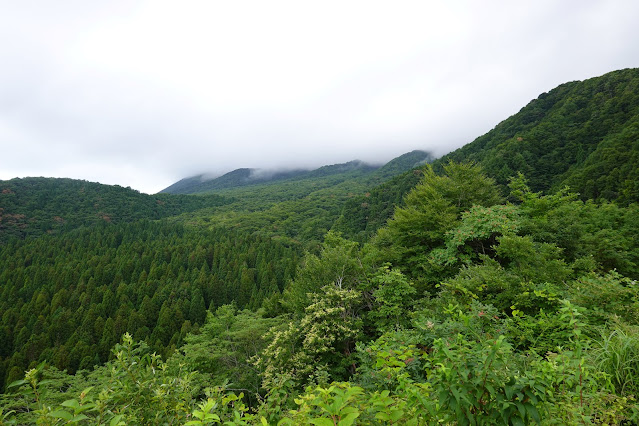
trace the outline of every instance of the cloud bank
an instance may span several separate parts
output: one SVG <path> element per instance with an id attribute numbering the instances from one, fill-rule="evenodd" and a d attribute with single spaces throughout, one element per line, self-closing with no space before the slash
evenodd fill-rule
<path id="1" fill-rule="evenodd" d="M 217 175 L 240 167 L 269 168 L 313 167 L 357 159 L 372 162 L 384 161 L 414 149 L 427 149 L 441 155 L 474 140 L 543 92 L 567 81 L 584 79 L 622 68 L 639 66 L 638 2 L 630 1 L 538 1 L 531 2 L 338 1 L 136 2 L 15 2 L 4 5 L 0 21 L 0 140 L 0 179 L 28 176 L 71 177 L 127 186 L 152 194 L 186 176 L 204 173 Z"/>

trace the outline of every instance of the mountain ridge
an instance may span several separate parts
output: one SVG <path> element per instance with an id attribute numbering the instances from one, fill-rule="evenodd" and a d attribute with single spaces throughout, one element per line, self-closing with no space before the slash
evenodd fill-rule
<path id="1" fill-rule="evenodd" d="M 639 188 L 636 183 L 639 179 L 636 165 L 639 161 L 639 87 L 639 68 L 627 68 L 584 80 L 564 83 L 532 100 L 517 113 L 505 119 L 488 132 L 462 147 L 443 156 L 433 163 L 438 171 L 446 161 L 473 161 L 478 163 L 502 185 L 507 184 L 509 178 L 521 172 L 527 177 L 532 190 L 554 192 L 567 185 L 575 192 L 581 193 L 582 198 L 616 200 L 626 204 L 639 201 Z"/>
<path id="2" fill-rule="evenodd" d="M 207 179 L 205 173 L 181 179 L 158 193 L 181 194 L 196 194 L 255 185 L 277 183 L 283 181 L 292 181 L 337 175 L 358 170 L 365 174 L 373 173 L 380 170 L 380 178 L 392 177 L 393 175 L 434 159 L 428 151 L 415 150 L 392 159 L 381 165 L 372 164 L 359 160 L 353 160 L 348 162 L 322 166 L 314 169 L 307 170 L 300 168 L 295 168 L 288 170 L 274 169 L 242 168 L 236 169 L 221 176 Z"/>
<path id="3" fill-rule="evenodd" d="M 21 238 L 56 233 L 78 227 L 95 225 L 101 223 L 128 223 L 143 219 L 155 220 L 194 210 L 232 203 L 233 199 L 217 195 L 209 195 L 202 197 L 190 197 L 183 195 L 158 194 L 154 195 L 143 194 L 136 190 L 115 185 L 109 185 L 82 180 L 62 178 L 26 177 L 0 181 L 0 243 L 14 237 Z"/>
<path id="4" fill-rule="evenodd" d="M 612 201 L 625 205 L 639 202 L 639 68 L 630 68 L 611 72 L 598 77 L 564 83 L 530 101 L 516 113 L 498 123 L 494 128 L 465 145 L 435 160 L 432 165 L 437 173 L 443 173 L 443 165 L 450 161 L 477 163 L 506 190 L 510 178 L 522 172 L 533 191 L 553 193 L 568 185 L 571 192 L 579 193 L 582 200 Z M 402 205 L 403 197 L 419 182 L 419 178 L 407 172 L 379 186 L 368 194 L 350 199 L 345 203 L 343 212 L 333 228 L 348 237 L 363 241 L 372 235 L 392 217 L 394 205 Z"/>

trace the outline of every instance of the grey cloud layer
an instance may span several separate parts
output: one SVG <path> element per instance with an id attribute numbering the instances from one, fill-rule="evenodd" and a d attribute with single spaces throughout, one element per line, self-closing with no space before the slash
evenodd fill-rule
<path id="1" fill-rule="evenodd" d="M 639 66 L 638 3 L 630 1 L 449 2 L 323 2 L 310 6 L 305 2 L 117 2 L 101 7 L 78 2 L 41 2 L 5 4 L 0 23 L 0 90 L 0 179 L 30 175 L 65 176 L 127 186 L 153 193 L 183 177 L 204 172 L 219 173 L 241 167 L 310 167 L 351 160 L 381 161 L 414 149 L 431 149 L 440 155 L 473 140 L 537 96 L 563 82 L 595 76 L 615 69 Z"/>

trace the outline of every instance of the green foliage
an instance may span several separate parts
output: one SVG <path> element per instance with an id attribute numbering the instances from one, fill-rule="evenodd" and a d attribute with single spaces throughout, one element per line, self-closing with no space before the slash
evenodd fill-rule
<path id="1" fill-rule="evenodd" d="M 26 373 L 25 378 L 12 384 L 11 388 L 18 388 L 18 405 L 14 410 L 21 413 L 16 419 L 21 423 L 34 423 L 46 425 L 67 424 L 115 425 L 136 424 L 204 424 L 221 423 L 237 425 L 251 424 L 255 417 L 248 412 L 248 407 L 242 402 L 243 394 L 236 395 L 222 387 L 205 388 L 206 401 L 196 405 L 200 389 L 192 384 L 196 373 L 186 371 L 183 364 L 176 363 L 172 366 L 164 362 L 154 353 L 150 353 L 145 343 L 135 343 L 130 335 L 125 334 L 121 343 L 113 348 L 115 359 L 90 374 L 62 394 L 71 397 L 56 403 L 57 394 L 51 391 L 51 379 L 41 380 L 40 376 L 46 372 L 43 365 Z M 77 395 L 73 394 L 76 388 L 90 384 Z"/>
<path id="2" fill-rule="evenodd" d="M 475 205 L 489 206 L 499 202 L 500 198 L 492 180 L 486 177 L 479 167 L 469 164 L 455 164 L 451 163 L 445 166 L 446 176 L 437 176 L 429 166 L 424 171 L 424 176 L 421 182 L 406 196 L 405 207 L 396 209 L 394 218 L 389 224 L 389 231 L 393 233 L 398 243 L 408 248 L 416 246 L 427 249 L 440 244 L 444 234 L 459 217 L 461 213 Z"/>
<path id="3" fill-rule="evenodd" d="M 190 387 L 191 375 L 176 371 L 168 371 L 167 366 L 154 354 L 150 354 L 146 345 L 133 342 L 131 336 L 127 334 L 123 338 L 123 342 L 114 347 L 114 360 L 92 373 L 85 383 L 92 384 L 76 395 L 56 405 L 49 405 L 49 391 L 44 386 L 48 384 L 47 380 L 39 380 L 44 365 L 26 372 L 25 379 L 11 384 L 10 387 L 19 387 L 19 394 L 26 398 L 27 407 L 15 410 L 24 413 L 21 417 L 26 421 L 42 424 L 105 424 L 114 425 L 134 423 L 151 424 L 180 424 L 190 413 L 193 395 Z"/>
<path id="4" fill-rule="evenodd" d="M 445 249 L 434 249 L 431 253 L 435 263 L 442 265 L 453 265 L 457 263 L 470 264 L 481 256 L 493 255 L 498 236 L 507 235 L 515 235 L 519 228 L 518 211 L 513 205 L 498 205 L 490 207 L 474 206 L 468 211 L 463 213 L 459 225 L 446 233 Z"/>
<path id="5" fill-rule="evenodd" d="M 430 392 L 428 384 L 416 383 L 408 379 L 403 379 L 401 390 L 394 392 L 387 390 L 371 390 L 356 386 L 348 382 L 334 382 L 326 386 L 308 387 L 304 393 L 294 400 L 297 405 L 296 409 L 291 410 L 276 424 L 287 425 L 297 424 L 336 425 L 344 425 L 359 424 L 374 425 L 397 424 L 417 425 L 432 424 L 434 418 L 428 415 L 434 404 L 429 397 Z"/>
<path id="6" fill-rule="evenodd" d="M 480 168 L 472 164 L 459 164 L 449 163 L 444 168 L 445 176 L 437 176 L 430 166 L 425 169 L 423 181 L 406 196 L 404 207 L 396 209 L 395 216 L 390 220 L 386 229 L 380 230 L 375 243 L 383 253 L 390 255 L 391 262 L 402 269 L 409 277 L 419 276 L 435 283 L 447 274 L 445 272 L 432 270 L 432 263 L 429 258 L 429 253 L 443 245 L 448 232 L 457 226 L 463 212 L 476 205 L 488 207 L 498 203 L 501 199 L 493 180 L 485 176 Z"/>
<path id="7" fill-rule="evenodd" d="M 100 395 L 106 395 L 105 407 L 115 413 L 120 414 L 129 422 L 136 421 L 143 423 L 158 423 L 162 421 L 178 422 L 185 418 L 191 409 L 191 404 L 185 404 L 185 399 L 190 399 L 192 390 L 191 385 L 192 375 L 181 371 L 169 372 L 168 367 L 155 353 L 149 353 L 148 347 L 143 343 L 134 343 L 131 335 L 125 334 L 121 344 L 117 344 L 113 350 L 115 358 L 105 365 L 106 380 Z"/>
<path id="8" fill-rule="evenodd" d="M 635 68 L 616 71 L 580 82 L 565 83 L 533 100 L 516 114 L 501 122 L 492 130 L 461 148 L 443 157 L 433 164 L 436 170 L 449 161 L 476 161 L 502 185 L 506 185 L 508 179 L 520 172 L 527 176 L 534 191 L 556 191 L 568 185 L 585 199 L 595 199 L 616 200 L 625 205 L 639 201 L 637 189 L 637 161 L 639 149 L 637 142 L 637 113 L 639 109 L 639 70 Z"/>
<path id="9" fill-rule="evenodd" d="M 603 372 L 609 376 L 618 394 L 623 396 L 632 395 L 636 396 L 639 395 L 639 340 L 636 327 L 624 327 L 618 325 L 610 331 L 607 330 L 602 332 L 600 337 L 594 340 L 593 345 L 593 350 L 591 356 L 597 370 Z"/>
<path id="10" fill-rule="evenodd" d="M 433 344 L 433 354 L 428 360 L 432 366 L 431 379 L 435 384 L 432 391 L 438 396 L 440 405 L 439 411 L 449 414 L 443 418 L 454 419 L 461 424 L 523 424 L 535 422 L 539 423 L 541 418 L 537 407 L 546 397 L 546 388 L 543 382 L 538 382 L 530 377 L 523 376 L 517 371 L 513 369 L 510 345 L 505 341 L 503 336 L 478 343 L 466 341 L 461 335 L 454 340 L 436 339 Z"/>
<path id="11" fill-rule="evenodd" d="M 551 244 L 535 242 L 531 236 L 503 236 L 498 239 L 499 243 L 496 247 L 496 256 L 501 259 L 503 264 L 508 268 L 514 271 L 523 279 L 528 281 L 539 282 L 560 283 L 569 277 L 572 272 L 570 268 L 561 257 L 561 250 L 557 247 Z"/>
<path id="12" fill-rule="evenodd" d="M 363 391 L 360 387 L 352 386 L 348 383 L 340 384 L 336 383 L 327 388 L 317 387 L 313 390 L 309 388 L 308 393 L 295 401 L 300 407 L 298 410 L 292 412 L 290 418 L 284 419 L 277 424 L 287 425 L 286 424 L 292 425 L 304 423 L 320 426 L 331 426 L 335 425 L 346 426 L 350 426 L 354 424 L 356 420 L 360 415 L 360 411 L 355 404 Z"/>
<path id="13" fill-rule="evenodd" d="M 366 348 L 360 348 L 362 366 L 356 379 L 363 383 L 366 391 L 372 393 L 384 389 L 397 400 L 404 402 L 406 409 L 419 402 L 410 391 L 418 384 L 423 385 L 420 409 L 421 417 L 414 417 L 417 424 L 449 423 L 464 424 L 579 424 L 593 421 L 618 422 L 628 418 L 633 409 L 632 397 L 618 397 L 612 393 L 608 376 L 592 367 L 586 360 L 588 341 L 582 333 L 585 323 L 581 320 L 583 309 L 563 300 L 557 316 L 565 325 L 562 332 L 563 348 L 556 348 L 556 352 L 543 356 L 517 351 L 503 332 L 511 320 L 496 317 L 494 308 L 473 303 L 470 307 L 448 305 L 434 318 L 425 317 L 429 311 L 419 314 L 415 321 L 416 328 L 409 337 L 402 332 L 385 335 Z M 420 343 L 400 343 L 409 341 Z"/>
<path id="14" fill-rule="evenodd" d="M 360 294 L 357 290 L 341 288 L 339 284 L 330 284 L 323 287 L 319 293 L 312 295 L 311 304 L 306 308 L 304 316 L 298 321 L 291 321 L 283 330 L 278 328 L 271 330 L 271 341 L 256 361 L 256 365 L 262 372 L 264 387 L 269 388 L 281 376 L 291 377 L 297 384 L 304 384 L 312 380 L 327 382 L 327 376 L 333 379 L 347 378 L 354 366 L 351 358 L 355 343 L 362 333 L 362 320 L 359 315 Z"/>
<path id="15" fill-rule="evenodd" d="M 589 323 L 599 325 L 620 320 L 628 324 L 639 324 L 639 289 L 636 282 L 622 276 L 614 270 L 604 275 L 592 273 L 583 276 L 571 283 L 568 293 L 572 301 L 580 306 L 589 309 Z"/>
<path id="16" fill-rule="evenodd" d="M 521 232 L 532 235 L 539 241 L 553 244 L 561 248 L 567 262 L 574 262 L 576 267 L 584 271 L 609 271 L 615 269 L 627 276 L 637 279 L 637 267 L 639 260 L 639 242 L 634 236 L 639 232 L 638 211 L 639 206 L 635 205 L 623 208 L 613 204 L 575 201 L 576 195 L 565 190 L 545 196 L 530 191 L 522 175 L 511 182 L 512 195 L 521 202 L 520 208 L 522 215 Z"/>
<path id="17" fill-rule="evenodd" d="M 221 387 L 206 390 L 207 399 L 196 406 L 200 409 L 193 410 L 191 417 L 195 419 L 184 423 L 184 425 L 201 425 L 220 424 L 238 426 L 257 424 L 256 416 L 249 412 L 249 408 L 242 402 L 243 394 L 236 395 L 234 392 L 227 392 Z M 261 424 L 264 424 L 265 420 L 261 418 Z"/>
<path id="18" fill-rule="evenodd" d="M 373 286 L 372 295 L 374 303 L 369 313 L 369 317 L 378 330 L 383 330 L 401 328 L 409 325 L 409 320 L 405 314 L 409 309 L 416 292 L 414 287 L 402 273 L 397 270 L 392 270 L 387 266 L 379 269 L 377 273 L 370 279 Z"/>
<path id="19" fill-rule="evenodd" d="M 319 293 L 322 288 L 331 282 L 341 288 L 358 288 L 366 278 L 365 270 L 360 259 L 358 244 L 344 239 L 338 233 L 327 232 L 318 257 L 311 253 L 307 253 L 296 272 L 295 277 L 288 285 L 283 293 L 282 303 L 287 310 L 294 313 L 298 316 L 304 314 L 305 309 L 310 305 L 313 295 Z"/>
<path id="20" fill-rule="evenodd" d="M 225 305 L 218 308 L 214 314 L 209 313 L 206 322 L 197 334 L 191 334 L 185 339 L 186 343 L 169 359 L 168 364 L 183 364 L 193 371 L 198 372 L 198 379 L 204 383 L 221 385 L 226 383 L 226 387 L 246 392 L 246 399 L 249 404 L 255 405 L 255 395 L 259 395 L 261 388 L 261 378 L 250 360 L 262 353 L 268 342 L 265 337 L 270 328 L 279 326 L 282 319 L 278 318 L 263 318 L 258 313 L 247 310 L 238 311 L 233 305 Z"/>
<path id="21" fill-rule="evenodd" d="M 129 223 L 144 219 L 158 219 L 208 207 L 219 207 L 233 200 L 215 195 L 200 197 L 173 196 L 164 194 L 151 196 L 126 188 L 70 179 L 34 178 L 17 179 L 6 181 L 0 181 L 0 245 L 13 238 L 33 237 L 70 230 L 83 226 L 90 226 L 107 223 Z"/>
<path id="22" fill-rule="evenodd" d="M 276 242 L 227 230 L 200 231 L 162 222 L 143 221 L 133 224 L 110 225 L 11 243 L 0 247 L 0 274 L 3 284 L 0 290 L 0 367 L 0 382 L 16 380 L 26 369 L 45 360 L 59 368 L 73 372 L 106 362 L 110 355 L 110 349 L 127 330 L 138 339 L 145 339 L 154 350 L 166 356 L 181 344 L 186 335 L 204 322 L 206 307 L 214 308 L 235 301 L 240 308 L 258 307 L 265 298 L 278 294 L 286 281 L 292 275 L 296 262 L 296 252 Z"/>

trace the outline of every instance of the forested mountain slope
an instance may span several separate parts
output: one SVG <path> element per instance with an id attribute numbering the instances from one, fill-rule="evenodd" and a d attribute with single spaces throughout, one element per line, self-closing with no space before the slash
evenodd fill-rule
<path id="1" fill-rule="evenodd" d="M 59 368 L 74 372 L 79 368 L 89 368 L 107 361 L 110 349 L 126 331 L 147 342 L 158 353 L 167 354 L 180 345 L 187 332 L 204 323 L 206 311 L 231 302 L 241 308 L 259 308 L 265 299 L 281 291 L 297 265 L 297 253 L 273 241 L 226 230 L 205 231 L 186 228 L 182 225 L 143 220 L 132 224 L 101 224 L 64 233 L 25 240 L 14 240 L 0 246 L 0 381 L 0 388 L 7 376 L 12 381 L 33 363 L 46 360 Z"/>
<path id="2" fill-rule="evenodd" d="M 22 238 L 98 224 L 103 222 L 114 223 L 132 222 L 142 219 L 158 219 L 179 214 L 183 212 L 227 204 L 234 200 L 215 195 L 197 197 L 161 195 L 150 196 L 131 189 L 79 180 L 47 178 L 19 178 L 0 182 L 0 243 L 14 237 Z"/>
<path id="3" fill-rule="evenodd" d="M 374 168 L 359 162 L 353 162 L 323 167 L 289 179 L 237 186 L 218 190 L 213 193 L 234 199 L 233 203 L 218 207 L 189 212 L 172 219 L 193 225 L 205 227 L 218 226 L 225 226 L 251 233 L 282 239 L 291 244 L 310 246 L 321 242 L 325 233 L 330 230 L 342 211 L 344 203 L 363 195 L 395 176 L 434 159 L 429 152 L 416 150 L 397 157 L 381 167 Z"/>
<path id="4" fill-rule="evenodd" d="M 423 168 L 415 168 L 373 188 L 364 194 L 347 199 L 342 208 L 340 216 L 335 222 L 332 229 L 343 234 L 348 238 L 361 242 L 367 241 L 380 227 L 384 226 L 386 222 L 392 215 L 396 206 L 402 205 L 404 196 L 423 178 Z"/>
<path id="5" fill-rule="evenodd" d="M 261 174 L 258 169 L 240 168 L 215 178 L 209 178 L 205 175 L 199 175 L 182 179 L 159 192 L 161 193 L 186 194 L 203 193 L 221 189 L 253 185 L 268 182 L 275 182 L 287 179 L 307 173 L 307 171 L 301 170 L 297 170 L 267 173 Z"/>
<path id="6" fill-rule="evenodd" d="M 434 161 L 433 166 L 437 172 L 449 161 L 469 161 L 477 163 L 505 189 L 510 178 L 521 172 L 527 177 L 532 190 L 554 192 L 567 185 L 583 199 L 608 200 L 626 205 L 639 201 L 639 69 L 625 69 L 582 81 L 577 81 L 563 84 L 533 100 L 516 114 L 499 123 L 495 128 L 466 145 Z M 394 205 L 401 205 L 403 198 L 418 180 L 410 172 L 398 177 L 363 195 L 347 200 L 343 213 L 334 229 L 360 241 L 370 236 L 391 217 Z"/>
<path id="7" fill-rule="evenodd" d="M 372 172 L 378 168 L 359 161 L 353 161 L 348 163 L 326 166 L 313 170 L 272 171 L 257 169 L 244 168 L 235 170 L 213 179 L 208 179 L 203 175 L 183 179 L 164 189 L 160 193 L 189 194 L 214 192 L 220 190 L 259 185 L 261 187 L 275 185 L 282 181 L 297 182 L 306 180 L 343 174 L 358 171 L 361 176 Z"/>
<path id="8" fill-rule="evenodd" d="M 105 362 L 113 345 L 125 331 L 147 341 L 155 351 L 167 355 L 180 345 L 185 334 L 203 323 L 205 310 L 232 303 L 239 308 L 259 308 L 264 301 L 281 292 L 297 266 L 300 249 L 313 241 L 321 241 L 337 216 L 343 199 L 429 158 L 427 153 L 417 151 L 401 156 L 383 167 L 372 168 L 359 162 L 323 167 L 305 174 L 304 178 L 253 186 L 241 185 L 223 191 L 235 191 L 233 196 L 212 194 L 192 195 L 159 194 L 151 196 L 126 188 L 70 179 L 26 178 L 0 182 L 0 206 L 2 210 L 0 234 L 0 297 L 0 387 L 6 378 L 14 379 L 32 363 L 47 360 L 60 368 L 73 371 Z"/>
<path id="9" fill-rule="evenodd" d="M 164 189 L 159 193 L 190 194 L 216 192 L 250 186 L 256 186 L 261 189 L 285 183 L 293 183 L 297 186 L 307 186 L 309 182 L 313 182 L 309 187 L 314 188 L 328 186 L 321 183 L 322 178 L 331 178 L 325 181 L 329 184 L 336 181 L 342 181 L 347 178 L 352 179 L 366 180 L 370 183 L 378 183 L 426 162 L 430 162 L 434 159 L 429 152 L 415 150 L 394 159 L 382 166 L 369 164 L 356 160 L 341 164 L 329 165 L 312 170 L 304 170 L 300 169 L 285 171 L 253 169 L 245 168 L 235 170 L 216 178 L 207 178 L 205 174 L 183 179 Z"/>
<path id="10" fill-rule="evenodd" d="M 586 80 L 563 84 L 533 100 L 516 114 L 501 122 L 492 130 L 461 148 L 441 158 L 437 163 L 441 165 L 449 161 L 476 161 L 501 184 L 506 184 L 509 178 L 521 171 L 529 179 L 531 188 L 536 191 L 555 191 L 566 185 L 586 199 L 604 199 L 627 203 L 639 201 L 639 75 L 639 69 L 624 69 Z"/>

